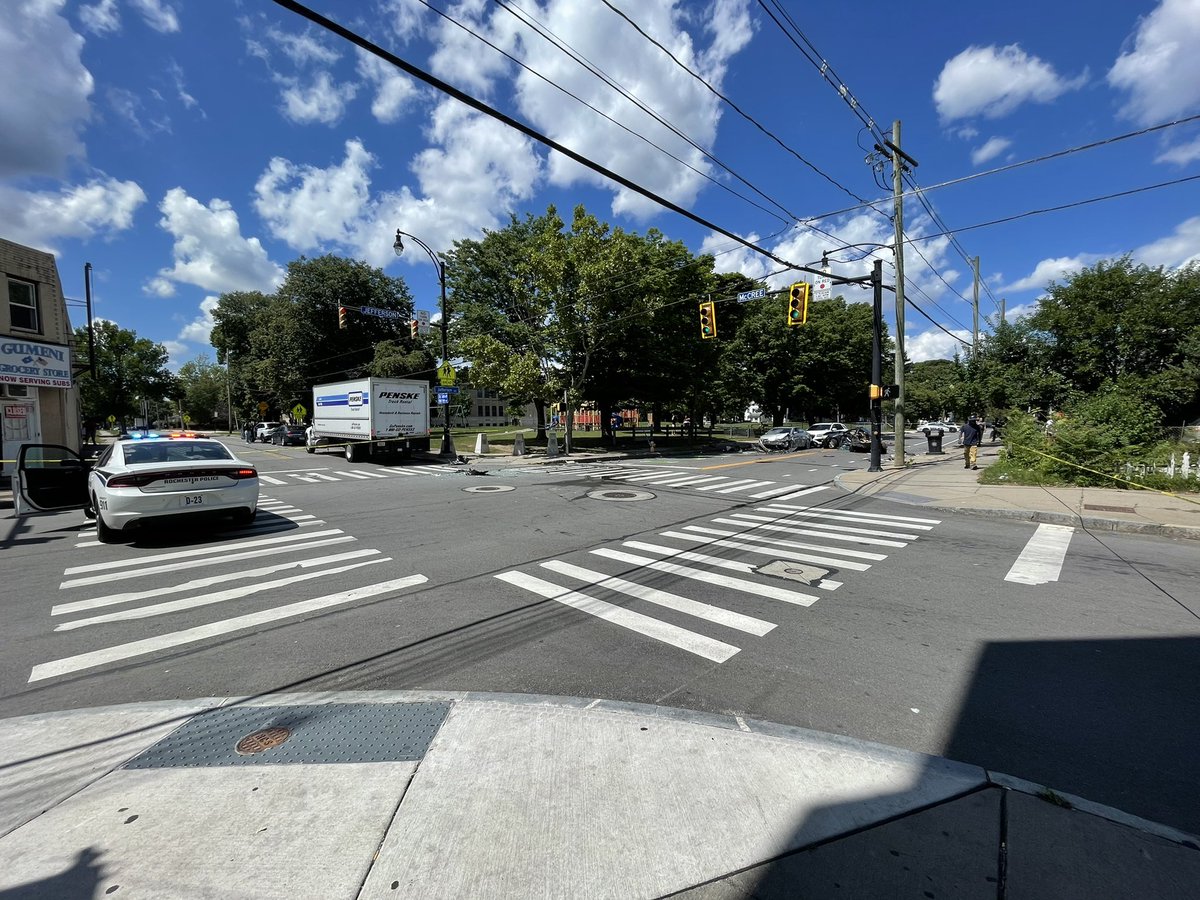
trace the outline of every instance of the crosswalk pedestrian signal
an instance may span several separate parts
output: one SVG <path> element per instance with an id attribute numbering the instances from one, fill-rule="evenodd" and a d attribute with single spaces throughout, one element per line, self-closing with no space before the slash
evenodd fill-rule
<path id="1" fill-rule="evenodd" d="M 711 301 L 708 301 L 699 303 L 700 327 L 701 339 L 715 339 L 717 335 L 717 328 L 715 314 L 715 304 Z"/>
<path id="2" fill-rule="evenodd" d="M 345 330 L 347 326 L 348 311 L 345 307 L 339 306 L 338 313 L 339 329 Z"/>
<path id="3" fill-rule="evenodd" d="M 810 287 L 808 283 L 801 282 L 790 285 L 787 314 L 787 326 L 798 326 L 806 323 L 807 318 Z"/>

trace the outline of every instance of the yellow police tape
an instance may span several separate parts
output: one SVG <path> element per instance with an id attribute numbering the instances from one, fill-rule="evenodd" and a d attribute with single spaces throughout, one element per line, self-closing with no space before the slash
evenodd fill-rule
<path id="1" fill-rule="evenodd" d="M 1133 488 L 1152 492 L 1197 505 L 1200 505 L 1200 500 L 1193 499 L 1173 492 L 1156 489 L 1113 475 L 1095 470 L 1071 461 L 1063 459 L 1028 446 L 1020 445 L 1020 449 L 1029 451 L 1062 464 L 1106 478 L 1132 486 Z"/>

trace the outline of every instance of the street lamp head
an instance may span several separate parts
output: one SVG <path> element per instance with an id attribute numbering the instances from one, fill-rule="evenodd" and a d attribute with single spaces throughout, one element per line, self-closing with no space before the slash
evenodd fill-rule
<path id="1" fill-rule="evenodd" d="M 396 256 L 401 256 L 404 250 L 404 247 L 401 235 L 401 231 L 397 229 L 395 241 L 393 245 L 393 249 Z"/>

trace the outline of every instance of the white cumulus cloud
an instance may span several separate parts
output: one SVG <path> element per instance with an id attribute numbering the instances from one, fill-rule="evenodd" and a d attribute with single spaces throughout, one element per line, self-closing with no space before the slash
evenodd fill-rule
<path id="1" fill-rule="evenodd" d="M 162 296 L 173 295 L 175 283 L 186 283 L 220 293 L 238 290 L 273 290 L 282 280 L 283 273 L 280 267 L 269 259 L 259 239 L 242 237 L 237 214 L 226 200 L 216 199 L 205 205 L 189 196 L 184 189 L 176 187 L 168 191 L 160 205 L 160 226 L 174 238 L 174 266 L 160 270 L 157 276 L 147 286 L 147 291 Z"/>
<path id="2" fill-rule="evenodd" d="M 115 0 L 102 0 L 92 5 L 84 5 L 80 7 L 79 14 L 80 20 L 87 29 L 97 35 L 101 35 L 117 31 L 120 26 L 120 19 Z"/>
<path id="3" fill-rule="evenodd" d="M 130 4 L 139 12 L 150 27 L 162 33 L 172 33 L 180 30 L 177 12 L 172 4 L 161 0 L 129 0 Z"/>
<path id="4" fill-rule="evenodd" d="M 345 113 L 346 105 L 356 94 L 358 86 L 352 83 L 335 84 L 330 73 L 326 71 L 319 71 L 307 86 L 294 79 L 290 79 L 282 94 L 282 110 L 288 119 L 299 124 L 319 123 L 332 125 L 339 121 Z"/>
<path id="5" fill-rule="evenodd" d="M 1156 157 L 1156 162 L 1165 162 L 1183 166 L 1200 158 L 1200 136 L 1192 141 L 1169 148 Z"/>
<path id="6" fill-rule="evenodd" d="M 132 226 L 135 212 L 148 198 L 136 182 L 98 176 L 90 182 L 53 191 L 25 191 L 0 184 L 0 221 L 4 221 L 4 236 L 16 242 L 49 250 L 53 249 L 53 242 L 63 238 L 88 238 L 98 235 L 126 230 Z"/>
<path id="7" fill-rule="evenodd" d="M 1084 253 L 1071 257 L 1046 258 L 1040 261 L 1029 275 L 1014 282 L 1002 286 L 998 289 L 1003 292 L 1016 292 L 1028 290 L 1043 290 L 1053 281 L 1060 281 L 1099 260 L 1101 255 Z"/>
<path id="8" fill-rule="evenodd" d="M 971 158 L 972 164 L 978 166 L 1001 155 L 1012 145 L 1012 141 L 1006 138 L 998 137 L 992 137 L 979 147 L 972 151 Z"/>
<path id="9" fill-rule="evenodd" d="M 1163 0 L 1158 7 L 1140 20 L 1130 49 L 1120 55 L 1108 73 L 1107 80 L 1111 86 L 1128 94 L 1128 99 L 1122 109 L 1123 115 L 1143 125 L 1149 125 L 1194 111 L 1200 106 L 1200 22 L 1200 0 Z"/>
<path id="10" fill-rule="evenodd" d="M 416 83 L 401 71 L 385 61 L 364 51 L 359 51 L 357 69 L 359 74 L 374 90 L 375 94 L 370 110 L 377 120 L 384 123 L 395 123 L 400 117 L 419 96 L 419 89 Z"/>
<path id="11" fill-rule="evenodd" d="M 212 315 L 219 305 L 219 297 L 214 295 L 207 295 L 199 305 L 200 315 L 181 329 L 177 337 L 177 342 L 210 345 L 211 332 L 216 323 Z"/>
<path id="12" fill-rule="evenodd" d="M 1027 102 L 1049 103 L 1066 92 L 1081 87 L 1087 80 L 1087 71 L 1072 79 L 1058 74 L 1050 64 L 1012 44 L 1004 47 L 990 46 L 971 46 L 946 62 L 934 85 L 933 98 L 940 117 L 946 122 L 976 116 L 1000 118 Z"/>
<path id="13" fill-rule="evenodd" d="M 950 335 L 939 329 L 931 329 L 920 334 L 908 336 L 905 346 L 906 355 L 915 363 L 934 359 L 953 359 L 956 354 L 964 355 L 972 339 L 972 332 L 962 329 L 949 329 Z"/>
<path id="14" fill-rule="evenodd" d="M 273 158 L 255 185 L 255 207 L 270 229 L 273 236 L 287 242 L 294 250 L 307 251 L 331 241 L 344 247 L 350 240 L 348 225 L 365 212 L 369 198 L 369 170 L 375 161 L 359 140 L 350 140 L 345 143 L 345 157 L 342 163 L 326 168 L 297 165 L 281 157 Z"/>
<path id="15" fill-rule="evenodd" d="M 0 83 L 7 86 L 0 95 L 0 177 L 31 175 L 62 175 L 69 160 L 84 157 L 84 146 L 78 135 L 90 117 L 89 99 L 95 87 L 92 76 L 80 59 L 84 41 L 61 14 L 64 0 L 41 0 L 37 2 L 6 4 L 6 14 L 0 18 Z"/>
<path id="16" fill-rule="evenodd" d="M 1200 263 L 1200 216 L 1187 219 L 1175 228 L 1172 234 L 1138 248 L 1133 253 L 1134 258 L 1147 265 L 1171 268 L 1181 268 L 1191 263 Z"/>
<path id="17" fill-rule="evenodd" d="M 548 136 L 684 207 L 691 204 L 705 185 L 710 166 L 701 153 L 548 42 L 530 35 L 521 39 L 524 62 L 551 82 L 544 81 L 523 70 L 516 73 L 515 85 L 522 114 Z M 713 146 L 721 113 L 719 101 L 697 80 L 615 14 L 568 0 L 553 0 L 539 18 L 547 28 L 586 59 L 605 59 L 605 71 L 618 85 L 702 147 Z M 684 65 L 699 72 L 716 88 L 732 56 L 744 48 L 752 33 L 746 0 L 729 0 L 710 4 L 693 17 L 674 3 L 645 3 L 625 10 L 633 22 L 665 47 Z M 615 192 L 612 213 L 647 217 L 660 211 L 656 203 L 620 188 L 563 156 L 553 153 L 549 159 L 550 182 L 565 188 L 581 181 Z M 625 127 L 617 127 L 552 86 L 561 85 Z M 687 31 L 688 24 L 721 21 L 721 33 Z M 655 149 L 647 140 L 665 149 L 698 171 L 691 170 Z M 613 55 L 612 47 L 623 47 L 622 53 Z"/>

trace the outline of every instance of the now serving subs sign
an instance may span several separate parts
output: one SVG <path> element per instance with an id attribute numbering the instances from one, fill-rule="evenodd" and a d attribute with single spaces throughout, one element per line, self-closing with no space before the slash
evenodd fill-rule
<path id="1" fill-rule="evenodd" d="M 14 384 L 58 388 L 68 388 L 72 386 L 69 348 L 64 346 L 11 339 L 0 340 L 0 382 Z"/>

